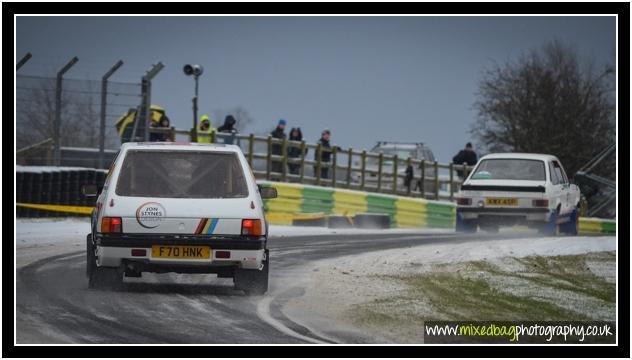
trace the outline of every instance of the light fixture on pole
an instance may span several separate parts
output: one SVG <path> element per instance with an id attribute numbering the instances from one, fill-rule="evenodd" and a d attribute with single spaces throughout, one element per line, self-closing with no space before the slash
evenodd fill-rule
<path id="1" fill-rule="evenodd" d="M 203 74 L 203 68 L 201 65 L 193 64 L 195 65 L 187 64 L 183 67 L 184 74 L 188 76 L 193 76 L 195 81 L 195 91 L 193 99 L 193 126 L 192 137 L 191 142 L 197 142 L 197 116 L 198 108 L 197 104 L 198 96 L 198 80 L 199 76 Z"/>

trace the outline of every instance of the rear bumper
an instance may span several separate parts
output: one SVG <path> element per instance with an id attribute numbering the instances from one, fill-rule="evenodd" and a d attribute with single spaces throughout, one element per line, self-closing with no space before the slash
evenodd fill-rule
<path id="1" fill-rule="evenodd" d="M 547 208 L 489 208 L 467 207 L 457 207 L 457 216 L 460 216 L 464 220 L 484 219 L 488 221 L 497 221 L 502 222 L 503 218 L 512 222 L 518 222 L 522 221 L 526 222 L 530 222 L 534 221 L 539 222 L 547 222 L 550 218 L 551 210 Z"/>
<path id="2" fill-rule="evenodd" d="M 230 271 L 237 268 L 252 269 L 259 269 L 264 259 L 266 244 L 266 237 L 216 236 L 192 236 L 149 234 L 120 234 L 116 235 L 108 234 L 97 234 L 96 238 L 98 266 L 118 267 L 122 265 L 139 271 L 162 272 L 197 273 L 219 273 L 223 270 Z M 209 259 L 169 259 L 152 257 L 152 249 L 153 245 L 184 245 L 209 246 L 211 255 Z M 145 249 L 145 256 L 132 256 L 132 249 Z M 222 258 L 218 257 L 217 251 L 223 251 Z"/>

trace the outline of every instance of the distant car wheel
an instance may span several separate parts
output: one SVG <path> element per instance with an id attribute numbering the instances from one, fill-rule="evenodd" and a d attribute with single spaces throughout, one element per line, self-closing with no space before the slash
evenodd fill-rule
<path id="1" fill-rule="evenodd" d="M 576 206 L 572 212 L 567 223 L 560 225 L 560 232 L 565 233 L 563 234 L 571 235 L 573 236 L 578 235 L 579 225 L 579 210 Z"/>
<path id="2" fill-rule="evenodd" d="M 268 289 L 269 269 L 269 255 L 268 250 L 265 250 L 266 259 L 262 261 L 264 267 L 260 270 L 250 269 L 236 269 L 234 273 L 234 284 L 236 289 L 245 291 L 246 295 L 262 295 L 266 293 Z"/>
<path id="3" fill-rule="evenodd" d="M 457 212 L 456 221 L 456 232 L 473 233 L 477 232 L 478 225 L 476 221 L 474 220 L 467 220 L 463 219 L 463 217 L 461 213 Z"/>
<path id="4" fill-rule="evenodd" d="M 557 223 L 559 210 L 558 209 L 551 211 L 551 215 L 549 221 L 541 225 L 539 232 L 541 234 L 549 236 L 554 236 L 558 235 L 559 231 L 559 227 Z"/>

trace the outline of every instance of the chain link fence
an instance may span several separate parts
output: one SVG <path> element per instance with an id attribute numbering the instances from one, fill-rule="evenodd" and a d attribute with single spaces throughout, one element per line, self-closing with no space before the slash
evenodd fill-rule
<path id="1" fill-rule="evenodd" d="M 61 166 L 77 166 L 96 167 L 98 162 L 100 137 L 101 107 L 102 103 L 101 80 L 76 79 L 64 78 L 61 94 L 61 115 L 60 128 Z M 52 161 L 52 146 L 54 138 L 54 130 L 56 106 L 56 77 L 16 75 L 16 141 L 17 163 L 21 165 L 50 165 Z M 105 132 L 104 136 L 106 165 L 119 147 L 121 142 L 115 126 L 117 120 L 131 108 L 137 108 L 141 102 L 141 83 L 129 83 L 108 81 L 105 106 Z"/>

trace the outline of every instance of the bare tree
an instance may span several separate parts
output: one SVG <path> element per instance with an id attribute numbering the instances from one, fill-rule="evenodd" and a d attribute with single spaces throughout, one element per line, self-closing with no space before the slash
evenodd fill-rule
<path id="1" fill-rule="evenodd" d="M 496 152 L 501 151 L 547 153 L 555 155 L 561 160 L 570 176 L 602 149 L 615 141 L 615 109 L 610 75 L 615 73 L 611 65 L 602 71 L 596 71 L 593 65 L 581 66 L 576 51 L 557 41 L 553 41 L 521 57 L 518 61 L 497 65 L 486 71 L 480 84 L 475 107 L 479 114 L 471 131 L 489 151 Z M 614 177 L 613 161 L 603 175 Z"/>

